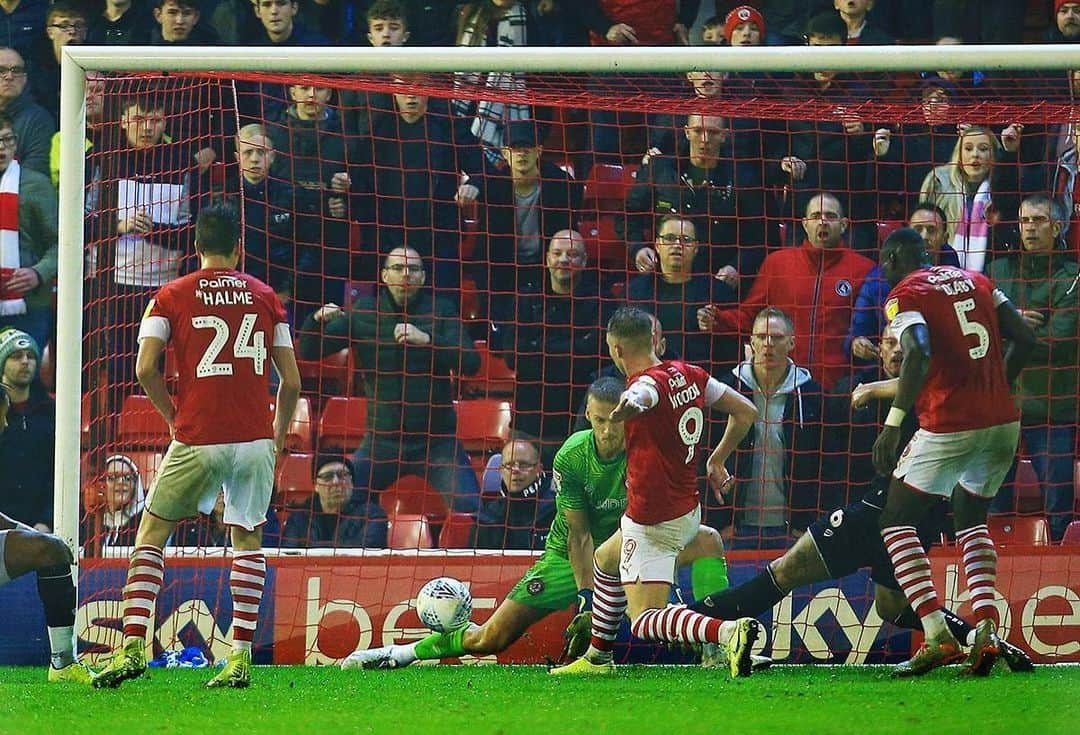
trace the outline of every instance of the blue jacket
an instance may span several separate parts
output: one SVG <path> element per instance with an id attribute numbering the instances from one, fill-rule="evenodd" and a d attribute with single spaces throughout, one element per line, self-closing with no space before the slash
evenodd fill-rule
<path id="1" fill-rule="evenodd" d="M 851 344 L 856 337 L 864 337 L 876 341 L 880 336 L 885 326 L 883 307 L 891 289 L 883 277 L 880 265 L 876 265 L 867 275 L 857 295 L 852 315 L 852 321 L 844 345 L 844 352 L 851 358 Z M 957 253 L 949 244 L 943 244 L 938 264 L 960 267 Z"/>

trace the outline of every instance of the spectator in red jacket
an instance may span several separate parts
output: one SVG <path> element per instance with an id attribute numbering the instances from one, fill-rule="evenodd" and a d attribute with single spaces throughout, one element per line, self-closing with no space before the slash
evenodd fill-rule
<path id="1" fill-rule="evenodd" d="M 798 338 L 791 356 L 797 364 L 807 366 L 816 380 L 823 386 L 830 386 L 849 372 L 849 362 L 844 350 L 844 342 L 851 319 L 854 300 L 867 274 L 874 266 L 873 261 L 850 250 L 843 242 L 849 223 L 838 200 L 833 194 L 822 192 L 813 196 L 808 203 L 803 221 L 806 237 L 801 247 L 777 250 L 766 257 L 747 297 L 736 308 L 722 309 L 715 305 L 704 306 L 698 313 L 699 328 L 706 331 L 735 333 L 744 338 L 749 335 L 755 315 L 766 306 L 782 309 L 793 319 Z"/>

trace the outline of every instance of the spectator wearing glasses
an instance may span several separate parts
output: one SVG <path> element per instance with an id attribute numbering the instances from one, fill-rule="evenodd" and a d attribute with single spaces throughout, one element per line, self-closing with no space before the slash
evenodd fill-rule
<path id="1" fill-rule="evenodd" d="M 49 7 L 43 36 L 35 43 L 30 59 L 32 70 L 29 80 L 31 92 L 35 100 L 51 114 L 54 120 L 59 120 L 59 93 L 60 71 L 59 62 L 62 49 L 68 45 L 79 45 L 85 43 L 88 27 L 84 8 L 68 0 L 60 0 Z"/>
<path id="2" fill-rule="evenodd" d="M 638 275 L 629 282 L 627 290 L 628 301 L 647 310 L 667 326 L 667 343 L 680 358 L 699 364 L 722 363 L 731 364 L 737 360 L 737 341 L 723 340 L 701 332 L 698 327 L 697 314 L 699 309 L 711 303 L 733 305 L 736 299 L 735 291 L 724 282 L 707 273 L 694 270 L 695 255 L 699 245 L 694 221 L 681 215 L 667 215 L 660 220 L 655 244 L 659 265 L 658 271 Z"/>
<path id="3" fill-rule="evenodd" d="M 51 286 L 57 273 L 58 218 L 57 197 L 47 176 L 21 166 L 15 158 L 17 140 L 10 117 L 0 111 L 0 200 L 5 208 L 10 207 L 17 212 L 17 225 L 6 232 L 0 242 L 0 328 L 15 327 L 28 333 L 39 345 L 47 343 L 51 332 L 53 318 Z"/>
<path id="4" fill-rule="evenodd" d="M 22 56 L 14 49 L 0 46 L 0 109 L 11 118 L 18 147 L 15 156 L 24 169 L 31 169 L 49 175 L 49 154 L 52 136 L 57 130 L 55 121 L 47 110 L 33 101 L 27 87 L 28 81 L 27 66 Z"/>
<path id="5" fill-rule="evenodd" d="M 386 546 L 388 527 L 386 514 L 370 497 L 365 489 L 354 491 L 354 475 L 352 462 L 345 458 L 324 455 L 317 460 L 314 478 L 314 493 L 308 500 L 290 507 L 282 538 L 282 547 L 301 548 L 331 547 L 336 548 L 382 548 Z"/>
<path id="6" fill-rule="evenodd" d="M 118 454 L 107 457 L 100 486 L 102 506 L 84 518 L 82 539 L 90 554 L 99 555 L 106 548 L 134 546 L 140 515 L 144 507 L 146 494 L 143 480 L 136 462 L 128 455 Z"/>
<path id="7" fill-rule="evenodd" d="M 300 331 L 300 355 L 305 359 L 317 359 L 347 347 L 357 351 L 359 365 L 365 366 L 364 383 L 368 404 L 366 434 L 352 458 L 358 491 L 379 492 L 405 474 L 423 475 L 445 498 L 448 506 L 456 512 L 476 512 L 479 506 L 479 486 L 468 459 L 456 438 L 457 426 L 450 373 L 472 375 L 479 369 L 479 358 L 453 305 L 425 289 L 427 274 L 419 254 L 411 248 L 397 247 L 386 254 L 381 272 L 382 286 L 376 295 L 355 300 L 348 313 L 335 303 L 327 303 L 308 317 Z"/>
<path id="8" fill-rule="evenodd" d="M 760 180 L 752 172 L 738 167 L 734 153 L 734 138 L 726 118 L 703 115 L 689 115 L 683 130 L 688 147 L 674 156 L 653 156 L 639 171 L 637 183 L 628 193 L 626 230 L 629 247 L 630 268 L 640 273 L 653 273 L 657 266 L 657 253 L 652 246 L 654 220 L 669 214 L 679 214 L 693 218 L 703 224 L 698 236 L 702 243 L 697 252 L 694 272 L 709 272 L 737 291 L 741 285 L 748 287 L 765 256 L 764 206 Z"/>
<path id="9" fill-rule="evenodd" d="M 824 402 L 821 386 L 813 379 L 810 371 L 793 359 L 797 337 L 792 319 L 782 310 L 772 307 L 761 310 L 754 319 L 750 337 L 751 357 L 720 378 L 755 403 L 759 415 L 753 427 L 740 444 L 735 456 L 734 476 L 740 479 L 736 487 L 733 549 L 784 548 L 789 530 L 804 531 L 820 508 L 832 508 L 838 498 L 825 499 L 822 466 L 822 421 Z"/>
<path id="10" fill-rule="evenodd" d="M 545 471 L 538 447 L 534 442 L 523 438 L 515 438 L 506 443 L 499 454 L 493 455 L 485 470 L 484 499 L 477 519 L 475 547 L 482 549 L 536 550 L 542 548 L 555 513 L 554 492 L 551 486 L 551 475 Z"/>

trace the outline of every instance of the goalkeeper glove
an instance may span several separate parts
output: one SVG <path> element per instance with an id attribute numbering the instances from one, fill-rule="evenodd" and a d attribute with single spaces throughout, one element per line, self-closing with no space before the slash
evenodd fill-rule
<path id="1" fill-rule="evenodd" d="M 593 591 L 588 589 L 578 591 L 577 600 L 577 613 L 571 621 L 564 632 L 565 644 L 562 656 L 563 660 L 574 659 L 578 658 L 584 654 L 588 647 L 591 636 L 592 611 L 591 613 Z"/>

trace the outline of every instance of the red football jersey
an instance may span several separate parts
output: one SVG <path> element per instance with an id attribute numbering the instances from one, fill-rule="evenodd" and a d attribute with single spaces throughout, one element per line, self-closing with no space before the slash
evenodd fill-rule
<path id="1" fill-rule="evenodd" d="M 1017 421 L 1020 417 L 1006 379 L 997 308 L 1006 298 L 985 275 L 951 266 L 937 266 L 909 274 L 890 293 L 884 309 L 898 338 L 904 329 L 916 323 L 926 323 L 930 335 L 931 357 L 928 376 L 915 402 L 920 428 L 937 433 L 965 431 Z"/>
<path id="2" fill-rule="evenodd" d="M 699 505 L 698 480 L 699 455 L 697 450 L 705 425 L 704 415 L 706 386 L 711 376 L 702 367 L 671 359 L 628 378 L 627 386 L 641 380 L 652 386 L 660 396 L 655 407 L 625 423 L 627 458 L 627 516 L 637 523 L 650 525 L 673 519 L 686 514 Z"/>
<path id="3" fill-rule="evenodd" d="M 251 275 L 227 269 L 204 269 L 175 280 L 160 289 L 145 312 L 139 337 L 160 337 L 174 347 L 179 375 L 175 428 L 177 441 L 190 445 L 234 443 L 273 437 L 269 387 L 272 368 L 271 347 L 292 345 L 284 307 L 272 289 Z"/>

